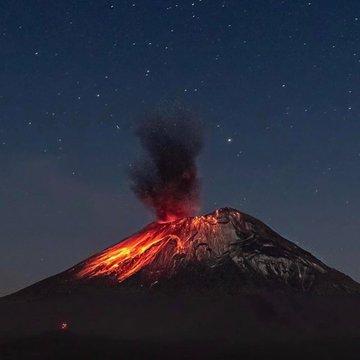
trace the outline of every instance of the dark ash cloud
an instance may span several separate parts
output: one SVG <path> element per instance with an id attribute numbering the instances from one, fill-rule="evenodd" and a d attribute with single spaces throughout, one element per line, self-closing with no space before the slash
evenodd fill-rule
<path id="1" fill-rule="evenodd" d="M 181 217 L 191 216 L 196 212 L 199 206 L 199 182 L 196 159 L 202 149 L 203 141 L 203 131 L 200 121 L 187 111 L 178 111 L 171 113 L 156 113 L 146 116 L 136 133 L 144 150 L 144 158 L 134 166 L 130 174 L 132 185 L 132 189 L 141 201 L 155 212 L 158 219 L 162 221 L 166 221 Z"/>

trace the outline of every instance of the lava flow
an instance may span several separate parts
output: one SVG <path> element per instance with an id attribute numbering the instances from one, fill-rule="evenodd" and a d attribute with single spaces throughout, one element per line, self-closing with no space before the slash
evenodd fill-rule
<path id="1" fill-rule="evenodd" d="M 166 223 L 160 222 L 153 223 L 146 227 L 138 233 L 96 255 L 80 265 L 82 267 L 77 272 L 77 276 L 81 278 L 98 277 L 112 277 L 121 282 L 150 265 L 156 265 L 158 269 L 175 270 L 176 264 L 176 259 L 187 258 L 191 257 L 192 251 L 189 250 L 197 243 L 197 235 L 201 234 L 204 235 L 215 232 L 217 221 L 213 215 L 206 215 L 190 218 L 185 218 Z"/>

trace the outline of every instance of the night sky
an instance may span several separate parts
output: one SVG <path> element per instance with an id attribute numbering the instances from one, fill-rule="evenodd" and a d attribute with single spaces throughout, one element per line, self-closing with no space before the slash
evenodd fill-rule
<path id="1" fill-rule="evenodd" d="M 198 160 L 202 189 L 202 214 L 219 207 L 230 206 L 253 215 L 330 265 L 360 280 L 360 200 L 359 191 L 360 169 L 360 4 L 359 0 L 287 1 L 274 0 L 120 1 L 4 1 L 0 2 L 0 235 L 0 296 L 63 270 L 134 232 L 154 218 L 129 189 L 128 171 L 141 152 L 134 132 L 145 112 L 179 106 L 188 109 L 203 122 L 205 129 L 205 146 Z"/>

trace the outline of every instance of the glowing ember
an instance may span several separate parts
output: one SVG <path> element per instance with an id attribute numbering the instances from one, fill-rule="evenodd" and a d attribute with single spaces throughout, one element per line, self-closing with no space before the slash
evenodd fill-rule
<path id="1" fill-rule="evenodd" d="M 166 269 L 171 272 L 176 271 L 177 261 L 176 259 L 189 258 L 194 254 L 194 250 L 200 239 L 210 233 L 214 235 L 220 225 L 214 215 L 207 215 L 193 218 L 186 218 L 169 222 L 159 222 L 151 224 L 140 232 L 109 248 L 79 265 L 80 268 L 75 269 L 77 277 L 97 277 L 110 276 L 121 282 L 143 269 L 151 265 L 153 272 L 160 271 Z"/>
<path id="2" fill-rule="evenodd" d="M 68 323 L 66 322 L 62 322 L 60 325 L 60 330 L 64 331 L 68 330 Z"/>

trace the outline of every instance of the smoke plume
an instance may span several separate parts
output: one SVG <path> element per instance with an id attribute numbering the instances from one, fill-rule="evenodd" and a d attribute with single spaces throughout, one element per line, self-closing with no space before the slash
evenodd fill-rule
<path id="1" fill-rule="evenodd" d="M 202 128 L 199 121 L 187 112 L 181 111 L 174 114 L 162 114 L 158 113 L 148 116 L 138 129 L 136 133 L 144 150 L 144 159 L 135 165 L 131 172 L 132 189 L 141 201 L 148 207 L 155 211 L 158 221 L 170 221 L 181 217 L 192 216 L 199 208 L 199 182 L 196 164 L 196 159 L 202 149 Z"/>

